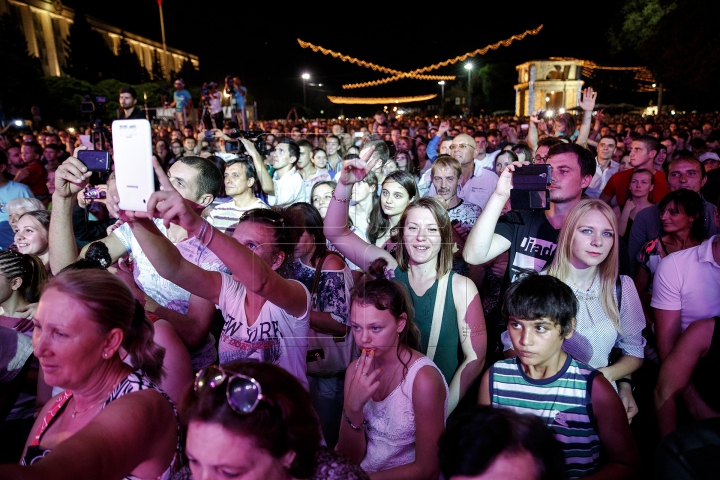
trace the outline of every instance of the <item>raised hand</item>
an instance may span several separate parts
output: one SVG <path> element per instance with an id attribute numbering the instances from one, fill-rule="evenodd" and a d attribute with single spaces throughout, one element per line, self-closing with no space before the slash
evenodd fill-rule
<path id="1" fill-rule="evenodd" d="M 339 183 L 346 185 L 351 185 L 359 182 L 363 180 L 367 174 L 379 160 L 371 162 L 370 159 L 375 150 L 373 146 L 363 153 L 362 157 L 343 161 L 342 167 L 339 173 Z"/>
<path id="2" fill-rule="evenodd" d="M 77 157 L 78 151 L 88 149 L 84 145 L 75 149 L 74 156 L 67 158 L 57 169 L 55 175 L 55 194 L 61 197 L 67 198 L 71 198 L 76 195 L 85 188 L 87 181 L 92 174 L 82 162 Z"/>
<path id="3" fill-rule="evenodd" d="M 591 111 L 594 109 L 596 100 L 597 93 L 593 91 L 593 90 L 590 86 L 582 91 L 581 99 L 578 105 L 585 111 Z"/>
<path id="4" fill-rule="evenodd" d="M 174 223 L 184 228 L 190 235 L 194 235 L 199 229 L 203 221 L 197 210 L 197 204 L 186 201 L 174 187 L 158 162 L 153 157 L 153 167 L 159 180 L 161 190 L 153 193 L 148 201 L 147 208 L 147 215 L 151 218 L 162 218 L 166 228 L 169 228 L 170 224 Z M 134 212 L 136 216 L 143 217 L 143 212 Z"/>

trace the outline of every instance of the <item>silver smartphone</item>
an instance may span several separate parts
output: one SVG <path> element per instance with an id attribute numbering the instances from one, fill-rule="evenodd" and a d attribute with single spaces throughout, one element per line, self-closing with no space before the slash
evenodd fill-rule
<path id="1" fill-rule="evenodd" d="M 152 163 L 153 148 L 150 122 L 145 119 L 129 119 L 125 120 L 116 120 L 112 123 L 113 157 L 115 166 L 116 184 L 118 195 L 120 199 L 119 206 L 122 210 L 147 212 L 147 203 L 150 197 L 155 190 L 154 173 Z"/>

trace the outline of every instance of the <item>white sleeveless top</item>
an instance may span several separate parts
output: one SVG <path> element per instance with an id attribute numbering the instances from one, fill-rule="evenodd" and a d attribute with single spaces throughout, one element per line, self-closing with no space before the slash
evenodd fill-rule
<path id="1" fill-rule="evenodd" d="M 442 377 L 446 392 L 444 407 L 444 420 L 447 416 L 449 390 L 445 378 L 437 367 L 429 358 L 422 356 L 409 366 L 406 376 L 399 384 L 384 400 L 377 402 L 369 400 L 363 408 L 364 419 L 369 423 L 366 428 L 367 440 L 366 454 L 360 465 L 367 473 L 372 473 L 386 470 L 413 462 L 415 458 L 415 418 L 412 400 L 412 390 L 415 377 L 420 368 L 429 365 L 436 369 Z"/>

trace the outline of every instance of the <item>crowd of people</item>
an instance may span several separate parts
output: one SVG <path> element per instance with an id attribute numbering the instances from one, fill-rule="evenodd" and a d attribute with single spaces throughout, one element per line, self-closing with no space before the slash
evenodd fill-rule
<path id="1" fill-rule="evenodd" d="M 86 148 L 72 132 L 53 128 L 0 135 L 0 478 L 318 479 L 558 478 L 697 478 L 718 468 L 708 448 L 718 448 L 720 397 L 712 386 L 719 356 L 720 226 L 720 118 L 714 114 L 640 116 L 614 115 L 595 110 L 596 91 L 583 90 L 578 114 L 449 118 L 397 116 L 380 110 L 371 118 L 237 122 L 212 109 L 208 123 L 153 127 L 154 168 L 160 185 L 143 212 L 122 211 L 113 172 L 91 172 L 77 157 Z M 528 165 L 536 165 L 545 184 L 528 193 L 517 179 Z M 133 118 L 135 92 L 129 86 L 119 92 L 125 118 Z"/>

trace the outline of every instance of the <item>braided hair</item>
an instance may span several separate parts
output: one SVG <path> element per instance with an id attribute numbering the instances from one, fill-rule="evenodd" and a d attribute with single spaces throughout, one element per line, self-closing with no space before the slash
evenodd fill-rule
<path id="1" fill-rule="evenodd" d="M 34 255 L 21 253 L 10 249 L 0 250 L 0 274 L 4 276 L 9 285 L 15 278 L 22 278 L 22 283 L 18 291 L 28 303 L 34 303 L 39 300 L 41 287 L 47 279 L 47 273 L 41 259 Z"/>

